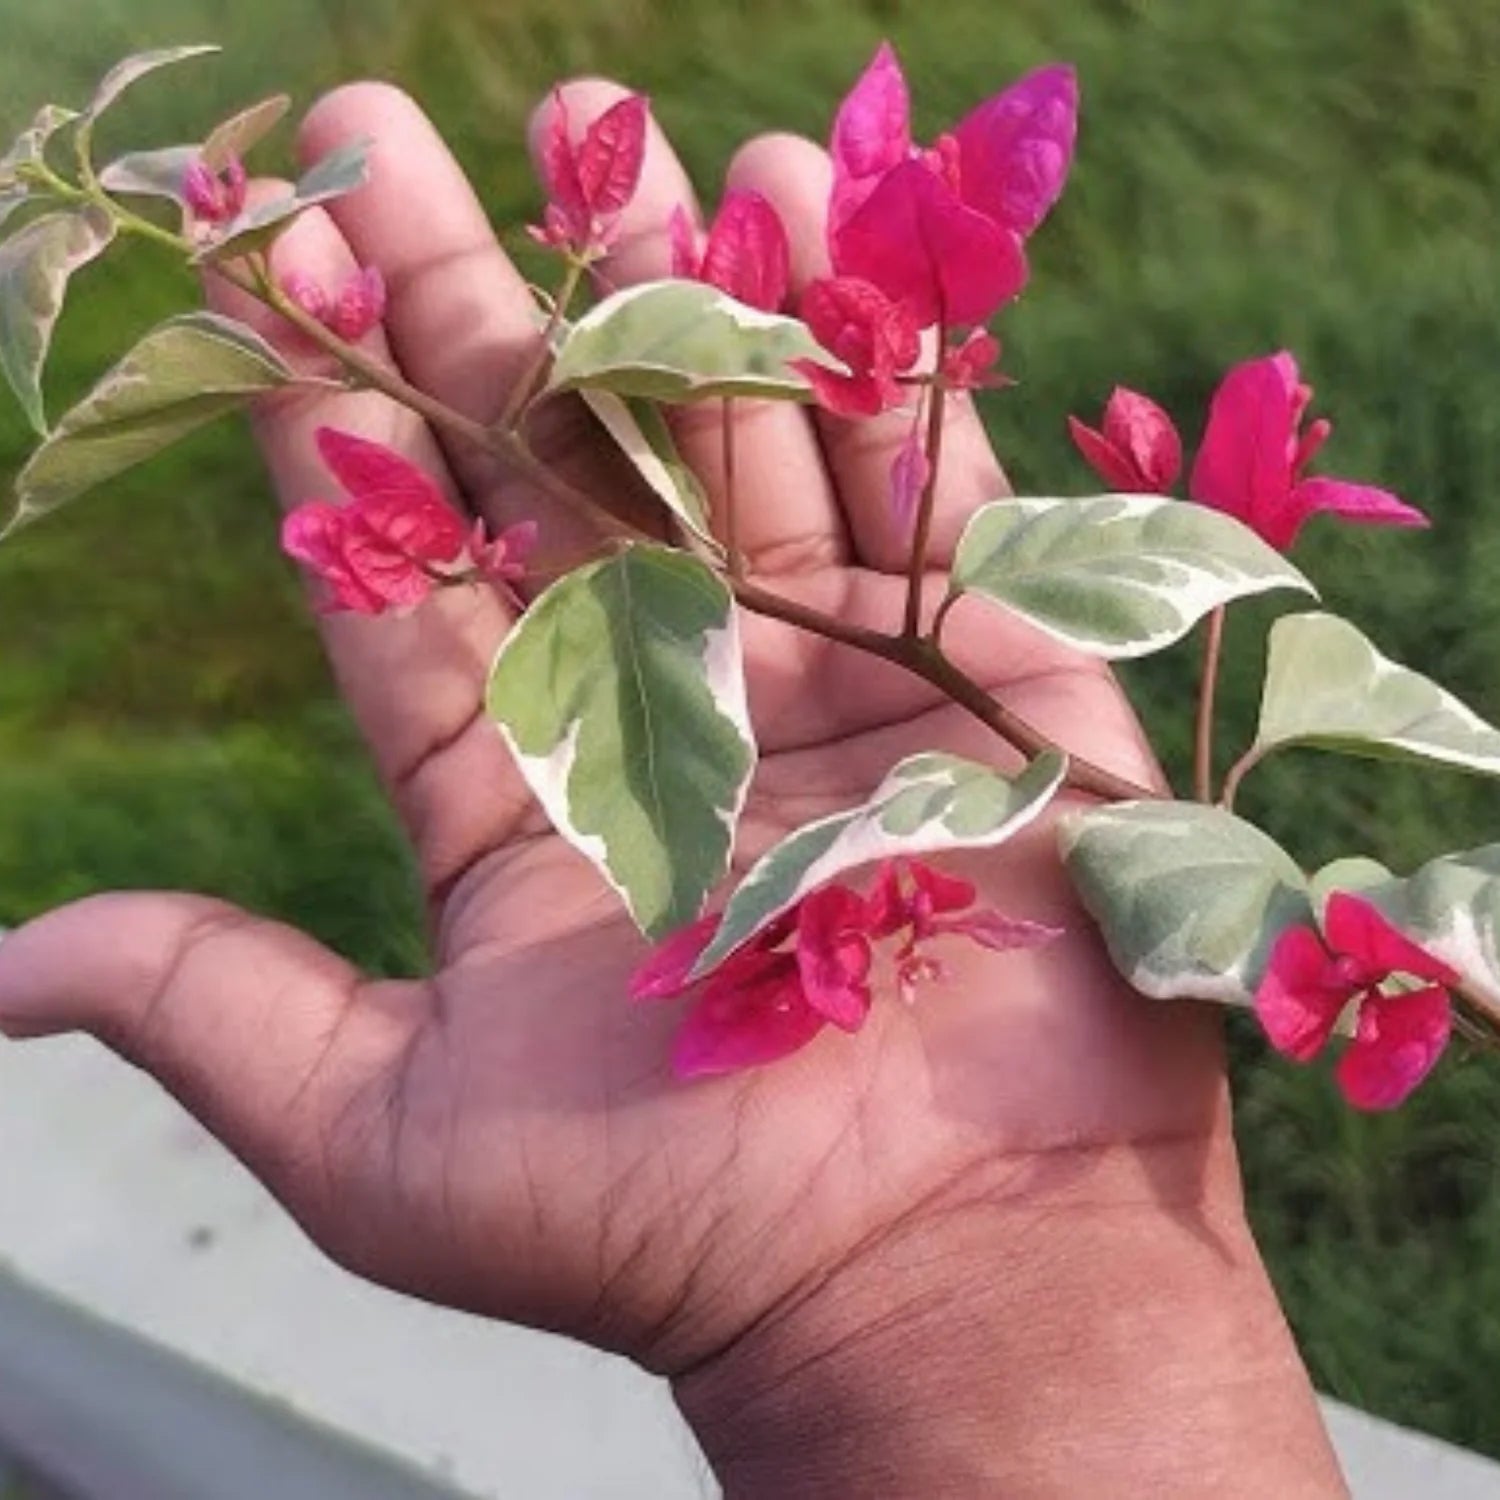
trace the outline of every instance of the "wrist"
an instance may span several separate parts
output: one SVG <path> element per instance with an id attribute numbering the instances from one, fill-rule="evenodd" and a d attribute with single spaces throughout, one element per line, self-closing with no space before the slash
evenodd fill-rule
<path id="1" fill-rule="evenodd" d="M 1190 1139 L 1009 1162 L 902 1223 L 674 1385 L 729 1500 L 928 1497 L 1113 1495 L 1335 1497 L 1345 1494 L 1312 1394 L 1245 1222 L 1228 1141 Z"/>

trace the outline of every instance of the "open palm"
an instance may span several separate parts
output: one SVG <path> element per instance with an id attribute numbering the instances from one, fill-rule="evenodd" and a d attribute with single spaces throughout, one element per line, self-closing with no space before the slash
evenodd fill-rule
<path id="1" fill-rule="evenodd" d="M 827 1033 L 794 1058 L 758 1072 L 684 1086 L 666 1068 L 676 1006 L 631 1007 L 624 987 L 645 946 L 588 864 L 549 830 L 479 708 L 486 669 L 509 621 L 503 600 L 484 590 L 452 590 L 404 619 L 326 618 L 323 630 L 338 676 L 416 846 L 429 891 L 438 967 L 429 981 L 369 983 L 306 937 L 197 897 L 99 896 L 35 922 L 0 947 L 0 1023 L 16 1034 L 86 1027 L 156 1074 L 258 1171 L 328 1251 L 365 1274 L 442 1301 L 574 1332 L 672 1374 L 695 1365 L 835 1273 L 971 1199 L 1034 1193 L 1100 1154 L 1175 1139 L 1200 1150 L 1205 1180 L 1229 1181 L 1214 1027 L 1189 1008 L 1145 1006 L 1120 988 L 1065 887 L 1046 827 L 963 869 L 1006 911 L 1068 926 L 1067 938 L 1036 954 L 955 953 L 951 980 L 908 1009 L 884 994 L 858 1037 Z M 362 84 L 325 99 L 303 128 L 310 157 L 364 133 L 375 138 L 373 184 L 324 214 L 308 215 L 278 248 L 279 264 L 336 283 L 359 262 L 380 265 L 393 292 L 386 332 L 370 342 L 414 383 L 482 421 L 495 419 L 534 338 L 528 295 L 431 125 L 395 90 Z M 863 797 L 901 756 L 936 746 L 1013 765 L 1016 757 L 972 720 L 896 669 L 758 617 L 746 621 L 753 716 L 764 752 L 736 854 L 739 869 L 784 830 Z M 737 487 L 740 532 L 758 582 L 844 618 L 889 629 L 902 610 L 901 548 L 886 513 L 887 473 L 903 422 L 819 426 L 799 409 L 755 406 L 742 413 Z M 1009 704 L 1064 744 L 1136 780 L 1155 774 L 1133 719 L 1108 675 L 997 615 L 957 612 L 947 639 L 961 661 Z M 443 445 L 409 413 L 365 395 L 283 399 L 257 418 L 278 493 L 288 505 L 328 491 L 310 436 L 329 422 L 400 447 L 495 525 L 537 514 L 544 555 L 566 554 L 584 540 L 479 455 Z M 828 165 L 813 145 L 769 137 L 742 150 L 730 178 L 771 198 L 789 226 L 798 281 L 820 270 Z M 691 194 L 671 150 L 657 137 L 607 275 L 616 285 L 664 272 L 668 212 Z M 965 514 L 1005 484 L 970 408 L 951 415 L 933 552 L 943 562 Z M 561 407 L 539 416 L 536 446 L 575 481 L 611 497 L 629 494 L 633 477 L 577 415 Z M 718 470 L 717 410 L 686 413 L 678 438 L 712 489 Z M 618 91 L 588 83 L 572 89 L 574 119 L 596 114 Z"/>

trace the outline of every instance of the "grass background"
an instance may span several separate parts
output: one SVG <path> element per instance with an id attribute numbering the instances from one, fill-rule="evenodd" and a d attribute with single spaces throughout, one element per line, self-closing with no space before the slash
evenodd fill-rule
<path id="1" fill-rule="evenodd" d="M 217 39 L 226 57 L 180 69 L 111 116 L 104 147 L 191 137 L 233 106 L 287 86 L 301 96 L 361 72 L 393 78 L 418 95 L 448 134 L 498 221 L 513 225 L 534 208 L 535 192 L 518 142 L 526 110 L 549 81 L 570 70 L 609 72 L 646 89 L 708 197 L 736 142 L 766 127 L 825 134 L 832 105 L 884 34 L 903 50 L 926 135 L 1023 69 L 1058 56 L 1081 67 L 1087 109 L 1079 163 L 1063 205 L 1035 242 L 1033 287 L 1002 328 L 1018 387 L 993 405 L 993 433 L 1022 493 L 1083 492 L 1089 479 L 1063 437 L 1065 412 L 1094 413 L 1116 380 L 1156 394 L 1195 437 L 1209 390 L 1227 363 L 1281 345 L 1294 349 L 1339 427 L 1326 467 L 1388 484 L 1439 522 L 1420 538 L 1314 526 L 1297 559 L 1392 655 L 1436 674 L 1491 719 L 1500 716 L 1500 182 L 1500 10 L 1465 0 L 1361 0 L 1357 7 L 1243 0 L 1231 11 L 1196 0 L 862 0 L 275 0 L 224 9 L 205 0 L 0 0 L 0 127 L 19 128 L 43 97 L 76 101 L 115 57 L 152 44 Z M 157 884 L 208 890 L 296 920 L 373 969 L 410 970 L 423 953 L 409 871 L 358 745 L 333 697 L 293 577 L 273 552 L 270 501 L 243 432 L 218 429 L 0 550 L 0 923 L 112 884 Z M 1371 1410 L 1500 1456 L 1500 1077 L 1492 1064 L 1451 1062 L 1398 1118 L 1362 1119 L 1339 1106 L 1325 1074 L 1272 1065 L 1243 1028 L 1236 1035 L 1239 1117 L 1253 1215 L 1278 1286 L 1320 1387 Z M 1359 851 L 1405 869 L 1429 855 L 1497 837 L 1500 797 L 1482 781 L 1306 756 L 1256 773 L 1244 802 L 1308 862 Z M 186 278 L 145 251 L 116 252 L 78 285 L 54 358 L 53 410 L 77 393 L 132 334 L 193 296 Z M 1187 763 L 1183 696 L 1193 652 L 1181 651 L 1130 674 L 1176 771 Z M 1243 742 L 1254 723 L 1264 611 L 1236 611 L 1224 701 L 1225 742 Z M 27 434 L 10 408 L 0 411 L 0 479 L 23 459 Z"/>

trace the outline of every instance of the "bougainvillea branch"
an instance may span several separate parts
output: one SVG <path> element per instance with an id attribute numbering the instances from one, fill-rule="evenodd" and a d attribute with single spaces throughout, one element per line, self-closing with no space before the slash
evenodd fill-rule
<path id="1" fill-rule="evenodd" d="M 586 559 L 544 570 L 533 516 L 496 531 L 450 507 L 440 485 L 398 453 L 327 427 L 315 434 L 330 486 L 289 511 L 282 543 L 319 584 L 322 609 L 366 616 L 421 608 L 442 588 L 501 589 L 519 616 L 493 661 L 483 708 L 557 832 L 589 860 L 655 947 L 631 987 L 638 999 L 691 998 L 674 1057 L 684 1077 L 761 1065 L 866 1022 L 883 974 L 909 1004 L 944 974 L 941 944 L 964 940 L 1001 952 L 1051 941 L 1048 924 L 981 905 L 974 888 L 929 861 L 957 848 L 999 851 L 1072 789 L 1093 799 L 1058 820 L 1061 859 L 1119 970 L 1142 995 L 1250 1006 L 1275 1049 L 1303 1063 L 1349 1032 L 1335 1077 L 1356 1108 L 1393 1108 L 1427 1076 L 1452 1038 L 1489 1046 L 1500 1036 L 1500 844 L 1438 857 L 1404 878 L 1362 857 L 1310 871 L 1233 808 L 1243 778 L 1270 755 L 1295 748 L 1400 759 L 1500 778 L 1500 733 L 1435 682 L 1388 659 L 1349 621 L 1311 607 L 1272 625 L 1259 725 L 1214 799 L 1214 706 L 1229 607 L 1246 596 L 1317 590 L 1286 555 L 1312 517 L 1414 529 L 1428 518 L 1389 490 L 1309 472 L 1333 431 L 1287 350 L 1235 364 L 1214 391 L 1183 501 L 1170 496 L 1184 467 L 1178 427 L 1149 396 L 1117 386 L 1096 427 L 1070 416 L 1072 440 L 1108 491 L 1078 498 L 976 496 L 943 577 L 931 544 L 954 394 L 1007 387 L 992 323 L 1029 280 L 1031 241 L 1063 193 L 1075 147 L 1079 93 L 1073 69 L 1049 64 L 993 95 L 926 147 L 914 141 L 900 60 L 883 46 L 832 119 L 827 274 L 790 302 L 789 240 L 772 203 L 754 192 L 729 192 L 705 232 L 679 207 L 658 227 L 671 249 L 671 277 L 612 290 L 607 262 L 643 171 L 650 106 L 632 93 L 585 121 L 555 93 L 540 144 L 545 205 L 531 235 L 560 265 L 555 292 L 537 295 L 536 339 L 492 424 L 438 401 L 360 343 L 386 312 L 382 268 L 360 265 L 338 286 L 271 271 L 274 242 L 305 210 L 359 189 L 368 176 L 367 142 L 341 146 L 277 196 L 253 202 L 243 158 L 287 112 L 281 97 L 242 109 L 197 144 L 140 151 L 95 168 L 93 123 L 124 89 L 207 50 L 174 48 L 125 60 L 80 111 L 46 106 L 0 160 L 0 367 L 41 439 L 18 479 L 6 537 L 217 417 L 291 385 L 370 389 L 413 411 L 444 436 L 488 453 L 546 506 L 585 521 L 598 546 Z M 739 626 L 749 611 L 905 670 L 984 724 L 1027 759 L 1015 772 L 930 749 L 894 764 L 865 801 L 793 830 L 756 862 L 716 912 L 704 908 L 727 875 L 758 754 Z M 897 618 L 856 623 L 771 589 L 742 551 L 736 434 L 748 403 L 816 403 L 832 423 L 883 417 L 900 434 L 888 468 L 890 529 L 906 541 Z M 1050 740 L 955 663 L 942 634 L 964 600 L 1003 654 L 1006 619 L 1100 662 L 1168 650 L 1206 621 L 1195 718 L 1193 802 L 1129 782 Z M 251 327 L 219 313 L 187 312 L 149 331 L 55 424 L 46 414 L 43 367 L 70 281 L 120 236 L 144 239 L 265 305 L 322 353 L 315 369 L 300 369 Z M 580 402 L 662 507 L 658 528 L 627 523 L 536 455 L 526 437 L 533 411 L 560 400 Z M 722 422 L 714 499 L 673 442 L 672 409 L 707 402 Z M 70 136 L 76 180 L 53 167 L 48 150 Z M 168 202 L 179 230 L 120 200 Z"/>
<path id="2" fill-rule="evenodd" d="M 649 534 L 619 518 L 536 459 L 514 430 L 486 427 L 409 384 L 391 368 L 346 343 L 294 304 L 267 278 L 258 284 L 226 267 L 219 272 L 242 290 L 256 294 L 338 361 L 367 388 L 377 390 L 424 416 L 436 427 L 492 453 L 574 515 L 591 523 L 602 535 L 653 541 Z M 948 659 L 934 643 L 904 630 L 894 634 L 860 627 L 787 598 L 743 576 L 733 581 L 734 596 L 748 609 L 897 665 L 931 683 L 1021 752 L 1032 756 L 1058 747 L 1025 720 L 1003 706 Z M 1159 794 L 1071 754 L 1067 781 L 1080 791 L 1111 798 L 1151 797 Z M 929 442 L 941 442 L 939 423 L 929 428 Z M 932 483 L 923 504 L 930 510 Z"/>

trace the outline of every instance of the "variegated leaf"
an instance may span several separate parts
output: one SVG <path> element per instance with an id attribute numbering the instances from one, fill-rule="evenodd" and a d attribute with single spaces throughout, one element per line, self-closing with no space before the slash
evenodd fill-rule
<path id="1" fill-rule="evenodd" d="M 1065 818 L 1060 834 L 1064 862 L 1085 905 L 1098 923 L 1117 969 L 1139 992 L 1156 999 L 1188 998 L 1249 1005 L 1276 940 L 1288 926 L 1313 921 L 1308 885 L 1297 863 L 1264 833 L 1228 812 L 1194 803 L 1144 802 L 1110 804 Z"/>
<path id="2" fill-rule="evenodd" d="M 569 328 L 562 340 L 548 383 L 551 390 L 598 389 L 670 403 L 734 396 L 808 400 L 812 394 L 806 381 L 789 365 L 798 359 L 839 367 L 799 320 L 754 310 L 706 284 L 682 279 L 640 284 L 609 295 Z"/>
<path id="3" fill-rule="evenodd" d="M 201 156 L 198 148 L 191 146 L 177 146 L 148 151 L 128 153 L 105 166 L 98 174 L 100 184 L 111 194 L 150 196 L 181 202 L 183 181 L 188 168 Z"/>
<path id="4" fill-rule="evenodd" d="M 933 753 L 913 756 L 896 765 L 865 804 L 805 825 L 773 847 L 753 867 L 731 897 L 714 938 L 697 963 L 693 976 L 703 977 L 812 890 L 847 871 L 885 858 L 959 848 L 994 847 L 1012 838 L 1039 816 L 1060 788 L 1067 764 L 1063 756 L 1049 751 L 1037 757 L 1017 776 L 1009 779 L 989 767 L 949 755 Z"/>
<path id="5" fill-rule="evenodd" d="M 154 196 L 182 203 L 182 184 L 188 168 L 199 159 L 214 172 L 223 171 L 232 157 L 241 159 L 277 125 L 290 109 L 290 96 L 278 95 L 254 105 L 219 125 L 201 146 L 188 144 L 126 154 L 99 170 L 99 181 L 106 190 L 114 194 Z"/>
<path id="6" fill-rule="evenodd" d="M 1500 776 L 1500 733 L 1431 679 L 1385 658 L 1355 626 L 1331 614 L 1310 613 L 1282 617 L 1272 628 L 1256 746 L 1257 756 L 1285 746 L 1302 745 L 1367 757 L 1408 759 L 1435 763 L 1490 776 Z"/>
<path id="7" fill-rule="evenodd" d="M 214 45 L 190 45 L 148 51 L 128 57 L 112 67 L 100 83 L 83 116 L 85 122 L 93 122 L 132 85 L 152 72 L 179 62 L 219 52 L 220 48 Z"/>
<path id="8" fill-rule="evenodd" d="M 1376 860 L 1361 856 L 1352 856 L 1335 860 L 1315 871 L 1309 878 L 1310 897 L 1320 919 L 1330 897 L 1337 892 L 1361 894 L 1393 882 L 1396 878 L 1388 868 Z"/>
<path id="9" fill-rule="evenodd" d="M 717 554 L 722 550 L 710 530 L 708 496 L 694 473 L 679 454 L 662 411 L 649 401 L 638 397 L 622 397 L 603 389 L 583 388 L 578 395 L 647 484 L 688 531 Z M 539 304 L 535 310 L 537 327 L 548 336 L 554 358 L 571 331 L 568 321 L 553 318 L 549 298 L 539 288 L 531 288 Z"/>
<path id="10" fill-rule="evenodd" d="M 585 566 L 559 580 L 537 599 L 506 638 L 492 669 L 486 701 L 523 774 L 560 834 L 591 859 L 621 896 L 641 930 L 656 938 L 697 917 L 706 895 L 727 869 L 735 829 L 755 762 L 755 745 L 747 710 L 736 612 L 723 580 L 698 559 L 654 545 L 631 545 L 612 558 Z"/>
<path id="11" fill-rule="evenodd" d="M 16 479 L 16 509 L 1 536 L 148 458 L 199 427 L 243 405 L 250 399 L 296 378 L 273 348 L 247 327 L 215 314 L 197 313 L 175 318 L 147 334 L 82 402 L 65 415 Z"/>
<path id="12" fill-rule="evenodd" d="M 606 390 L 585 389 L 581 393 L 583 400 L 646 483 L 687 530 L 717 552 L 720 548 L 710 529 L 708 501 L 704 489 L 687 463 L 680 457 L 662 412 L 645 399 L 619 397 Z"/>
<path id="13" fill-rule="evenodd" d="M 1459 973 L 1464 990 L 1500 1012 L 1500 843 L 1445 856 L 1430 861 L 1405 880 L 1392 877 L 1360 887 L 1348 886 L 1375 904 L 1397 928 Z"/>
<path id="14" fill-rule="evenodd" d="M 201 156 L 206 166 L 216 172 L 224 169 L 232 158 L 243 158 L 277 126 L 290 110 L 291 102 L 290 96 L 283 94 L 270 97 L 238 113 L 215 127 L 201 147 Z"/>
<path id="15" fill-rule="evenodd" d="M 264 247 L 307 208 L 344 196 L 362 186 L 368 179 L 371 141 L 363 138 L 349 142 L 328 154 L 305 173 L 289 193 L 254 207 L 227 225 L 220 236 L 200 250 L 196 258 L 201 261 L 235 258 Z"/>
<path id="16" fill-rule="evenodd" d="M 1014 611 L 1048 634 L 1088 654 L 1113 659 L 1140 657 L 1180 640 L 1206 613 L 1235 599 L 1277 589 L 1295 589 L 1317 596 L 1312 584 L 1277 552 L 1234 518 L 1205 507 L 1153 496 L 1106 495 L 1083 499 L 1012 499 L 987 505 L 973 515 L 959 543 L 952 574 L 953 592 L 969 592 Z"/>
<path id="17" fill-rule="evenodd" d="M 15 185 L 8 188 L 0 187 L 0 229 L 3 229 L 8 220 L 31 200 L 30 190 L 25 185 Z"/>
<path id="18" fill-rule="evenodd" d="M 40 379 L 71 274 L 100 255 L 114 238 L 115 226 L 111 217 L 95 208 L 49 214 L 31 222 L 0 245 L 0 368 L 32 425 L 42 436 L 48 432 Z"/>
<path id="19" fill-rule="evenodd" d="M 43 162 L 48 141 L 62 128 L 79 118 L 77 111 L 60 106 L 48 104 L 42 107 L 29 127 L 20 134 L 0 158 L 0 187 L 15 185 L 19 169 Z"/>

